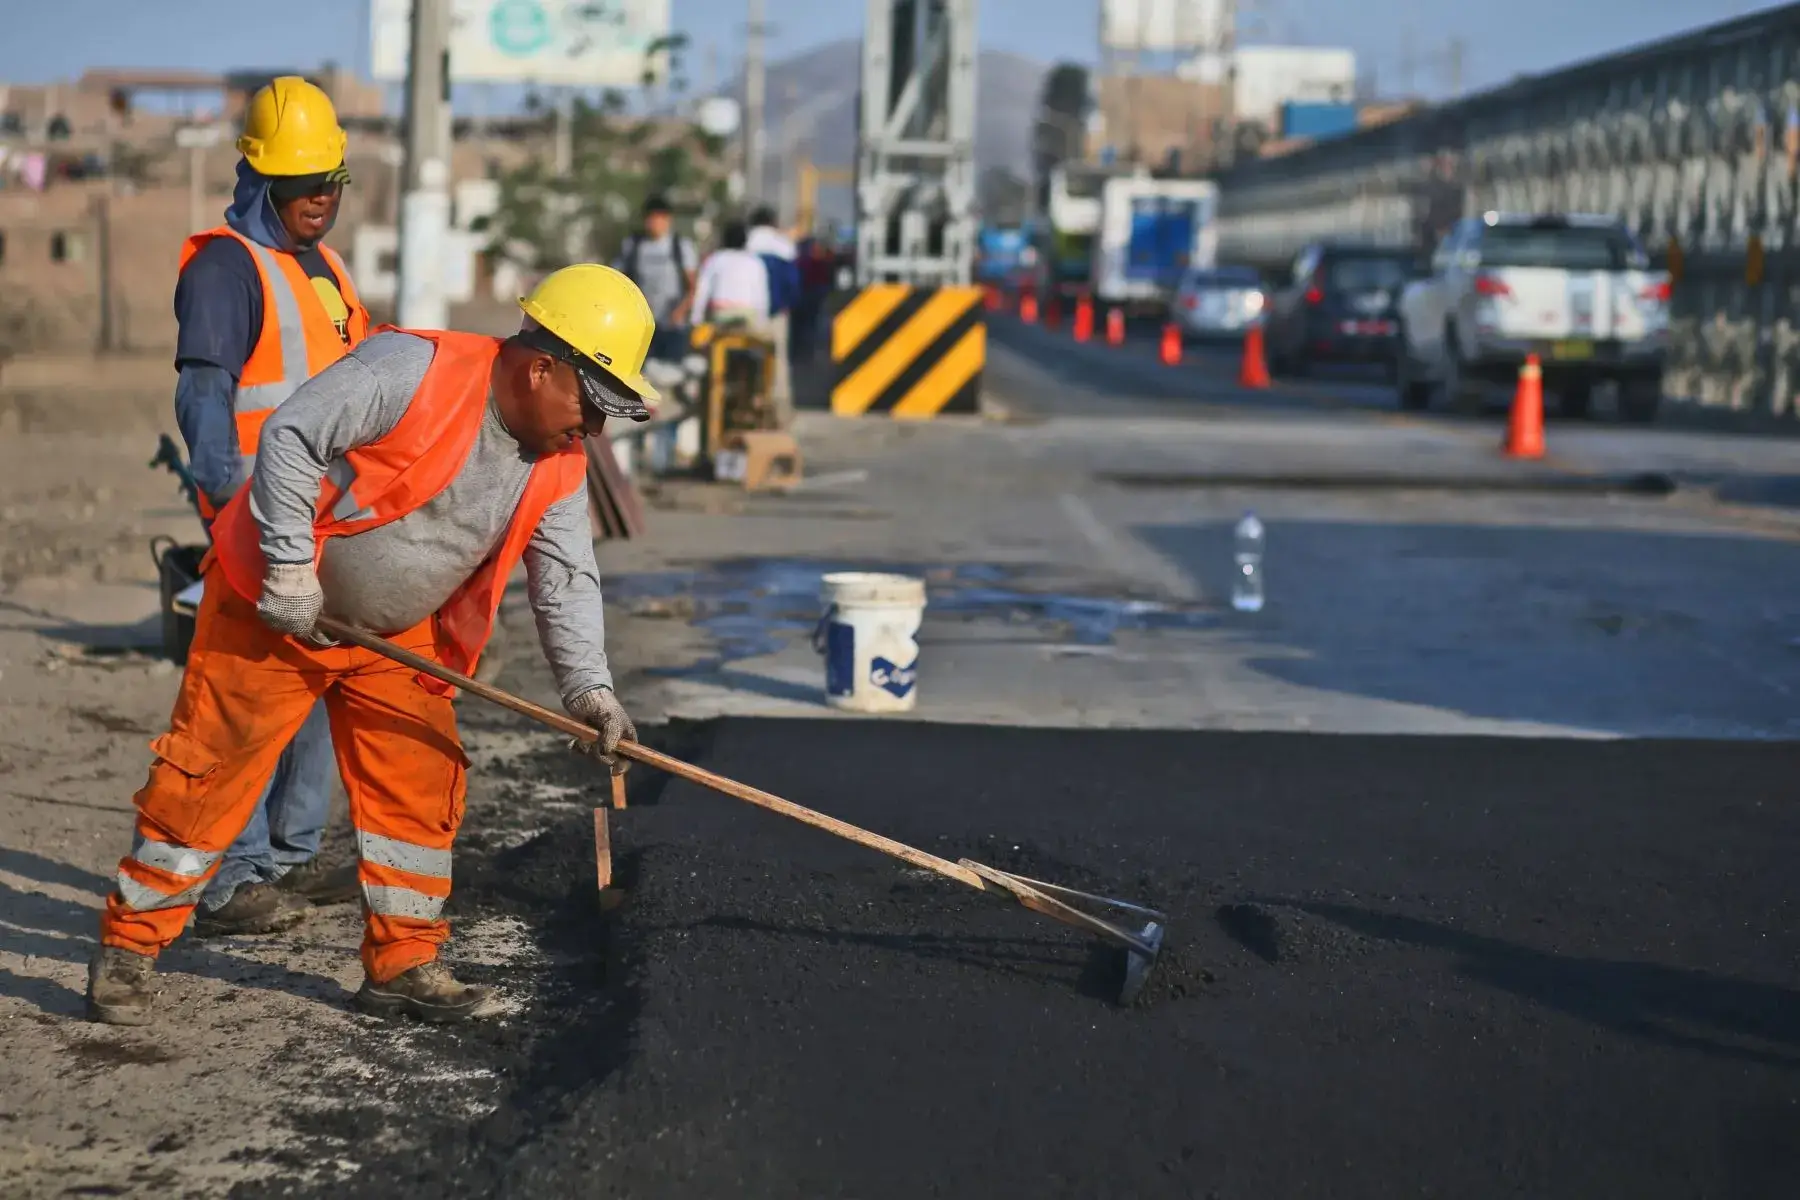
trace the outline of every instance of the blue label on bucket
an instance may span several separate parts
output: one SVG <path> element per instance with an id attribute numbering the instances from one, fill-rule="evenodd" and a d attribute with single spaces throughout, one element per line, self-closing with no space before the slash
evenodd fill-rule
<path id="1" fill-rule="evenodd" d="M 827 693 L 834 696 L 850 696 L 854 690 L 854 630 L 849 624 L 829 620 L 825 632 L 825 664 Z"/>
<path id="2" fill-rule="evenodd" d="M 903 698 L 913 690 L 917 675 L 917 659 L 901 668 L 885 658 L 877 656 L 871 660 L 870 680 L 874 685 L 882 688 L 898 698 Z"/>

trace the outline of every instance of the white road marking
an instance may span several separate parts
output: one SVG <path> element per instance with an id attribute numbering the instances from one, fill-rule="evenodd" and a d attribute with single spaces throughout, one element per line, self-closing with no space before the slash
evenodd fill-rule
<path id="1" fill-rule="evenodd" d="M 1065 492 L 1059 495 L 1059 504 L 1068 520 L 1095 551 L 1106 566 L 1120 575 L 1149 584 L 1170 595 L 1187 600 L 1198 599 L 1198 590 L 1193 581 L 1158 554 L 1127 533 L 1107 526 L 1087 502 L 1073 493 Z"/>

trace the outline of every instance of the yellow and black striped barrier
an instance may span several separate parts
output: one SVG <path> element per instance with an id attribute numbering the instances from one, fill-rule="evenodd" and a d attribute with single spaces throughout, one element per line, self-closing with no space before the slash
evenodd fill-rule
<path id="1" fill-rule="evenodd" d="M 987 343 L 982 290 L 974 286 L 918 287 L 902 284 L 872 284 L 861 289 L 836 312 L 831 323 L 831 353 L 834 375 L 830 399 L 831 412 L 844 416 L 883 415 L 898 419 L 928 419 L 945 413 L 977 413 Z"/>

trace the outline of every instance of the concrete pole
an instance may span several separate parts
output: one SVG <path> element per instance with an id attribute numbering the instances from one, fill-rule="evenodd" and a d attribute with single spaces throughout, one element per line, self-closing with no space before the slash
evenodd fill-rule
<path id="1" fill-rule="evenodd" d="M 567 87 L 558 89 L 554 112 L 554 140 L 553 157 L 555 174 L 559 177 L 566 177 L 572 168 L 573 154 L 573 91 Z"/>
<path id="2" fill-rule="evenodd" d="M 450 0 L 413 0 L 407 91 L 404 177 L 406 190 L 401 200 L 399 238 L 398 323 L 404 327 L 438 329 L 448 325 L 448 308 L 444 290 L 443 266 L 450 207 L 448 184 L 451 145 L 449 57 Z"/>
<path id="3" fill-rule="evenodd" d="M 765 0 L 747 0 L 748 15 L 744 80 L 745 97 L 743 119 L 744 172 L 746 194 L 752 204 L 765 203 L 764 152 L 765 64 L 764 60 Z"/>

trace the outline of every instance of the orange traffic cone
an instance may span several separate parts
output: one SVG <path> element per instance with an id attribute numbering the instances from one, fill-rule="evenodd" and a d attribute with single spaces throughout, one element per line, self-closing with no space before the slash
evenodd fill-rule
<path id="1" fill-rule="evenodd" d="M 1521 368 L 1510 414 L 1509 426 L 1504 452 L 1509 457 L 1527 459 L 1541 459 L 1545 454 L 1541 365 L 1537 354 L 1529 354 Z"/>
<path id="2" fill-rule="evenodd" d="M 1123 311 L 1115 307 L 1108 310 L 1106 320 L 1106 339 L 1109 345 L 1116 346 L 1122 345 L 1125 339 L 1125 321 Z"/>
<path id="3" fill-rule="evenodd" d="M 1077 298 L 1073 324 L 1073 333 L 1076 341 L 1083 342 L 1090 340 L 1093 332 L 1093 311 L 1091 298 L 1084 293 Z"/>
<path id="4" fill-rule="evenodd" d="M 1249 389 L 1267 389 L 1272 385 L 1265 358 L 1263 331 L 1261 325 L 1252 325 L 1245 336 L 1238 386 Z"/>
<path id="5" fill-rule="evenodd" d="M 998 311 L 1002 306 L 1002 298 L 999 288 L 993 284 L 984 285 L 984 307 L 990 311 Z"/>
<path id="6" fill-rule="evenodd" d="M 1038 299 L 1035 290 L 1023 290 L 1020 295 L 1019 308 L 1019 315 L 1022 322 L 1028 324 L 1036 324 L 1039 318 Z"/>
<path id="7" fill-rule="evenodd" d="M 1163 364 L 1169 366 L 1179 365 L 1182 359 L 1182 340 L 1179 327 L 1172 322 L 1164 325 L 1160 348 L 1160 357 Z"/>

